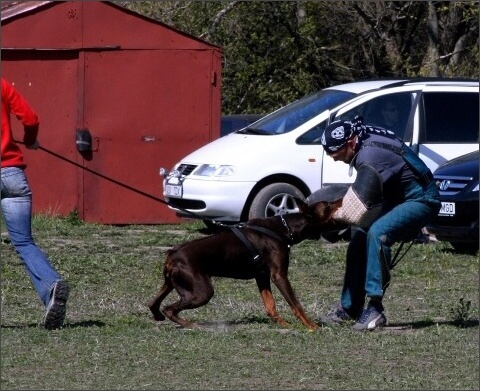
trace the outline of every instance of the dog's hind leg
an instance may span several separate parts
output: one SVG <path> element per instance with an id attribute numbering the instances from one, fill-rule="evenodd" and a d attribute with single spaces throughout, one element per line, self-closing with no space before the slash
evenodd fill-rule
<path id="1" fill-rule="evenodd" d="M 173 290 L 173 286 L 169 283 L 165 282 L 157 296 L 156 296 L 149 302 L 148 306 L 153 315 L 155 321 L 161 321 L 165 320 L 165 316 L 161 313 L 160 308 L 161 303 L 169 293 Z"/>
<path id="2" fill-rule="evenodd" d="M 189 321 L 178 316 L 179 312 L 186 309 L 192 309 L 200 307 L 208 303 L 213 296 L 214 292 L 213 286 L 209 276 L 202 276 L 198 275 L 194 278 L 189 274 L 180 272 L 172 274 L 172 282 L 176 290 L 180 297 L 180 300 L 170 305 L 165 306 L 162 311 L 169 319 L 185 328 L 198 328 L 199 326 L 194 322 Z"/>
<path id="3" fill-rule="evenodd" d="M 148 307 L 153 315 L 155 321 L 161 321 L 165 320 L 165 316 L 160 312 L 160 306 L 162 302 L 174 288 L 172 283 L 171 276 L 173 268 L 173 263 L 170 257 L 171 252 L 168 252 L 168 255 L 166 259 L 163 267 L 163 271 L 164 283 L 161 289 L 157 295 L 148 303 Z"/>
<path id="4" fill-rule="evenodd" d="M 281 318 L 277 310 L 274 298 L 272 293 L 271 288 L 270 280 L 268 274 L 263 274 L 255 278 L 267 315 L 275 322 L 280 325 L 284 327 L 291 326 L 282 318 Z"/>

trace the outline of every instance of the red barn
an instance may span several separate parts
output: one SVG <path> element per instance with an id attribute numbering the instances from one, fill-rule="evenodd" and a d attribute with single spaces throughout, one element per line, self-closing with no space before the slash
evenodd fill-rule
<path id="1" fill-rule="evenodd" d="M 43 149 L 32 151 L 24 149 L 27 166 L 27 176 L 33 191 L 34 212 L 65 216 L 75 211 L 83 221 L 111 224 L 148 224 L 180 222 L 176 215 L 155 198 L 163 199 L 159 167 L 169 168 L 182 157 L 219 136 L 221 105 L 221 49 L 157 21 L 140 15 L 107 1 L 2 1 L 1 72 L 29 101 L 40 117 L 39 143 Z M 21 141 L 22 127 L 13 118 L 14 133 Z"/>

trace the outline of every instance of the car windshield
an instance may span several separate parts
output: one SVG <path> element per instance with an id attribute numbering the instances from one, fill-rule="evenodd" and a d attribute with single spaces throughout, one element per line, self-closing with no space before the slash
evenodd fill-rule
<path id="1" fill-rule="evenodd" d="M 269 135 L 287 133 L 291 131 L 326 110 L 331 109 L 355 96 L 356 94 L 344 91 L 329 89 L 320 91 L 291 103 L 276 111 L 264 118 L 258 121 L 253 125 L 239 131 L 237 133 L 248 134 L 256 134 Z"/>

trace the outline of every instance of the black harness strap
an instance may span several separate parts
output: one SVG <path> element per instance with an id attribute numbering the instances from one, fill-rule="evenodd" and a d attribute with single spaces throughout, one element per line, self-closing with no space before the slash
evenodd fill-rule
<path id="1" fill-rule="evenodd" d="M 256 231 L 264 233 L 274 238 L 283 243 L 286 243 L 290 248 L 290 244 L 285 242 L 287 241 L 285 240 L 292 241 L 285 236 L 283 236 L 283 237 L 271 230 L 264 227 L 247 225 L 245 228 L 249 228 Z"/>
<path id="2" fill-rule="evenodd" d="M 231 231 L 242 241 L 249 250 L 251 252 L 253 261 L 254 261 L 257 265 L 260 260 L 260 255 L 257 250 L 253 245 L 240 230 L 239 228 L 235 227 L 231 227 Z"/>
<path id="3" fill-rule="evenodd" d="M 242 231 L 237 227 L 233 226 L 234 227 L 230 227 L 231 230 L 242 242 L 248 248 L 252 255 L 252 259 L 254 263 L 258 265 L 261 259 L 258 251 L 248 239 Z M 240 227 L 241 228 L 246 228 L 254 230 L 265 234 L 270 236 L 279 241 L 287 245 L 288 249 L 290 249 L 290 244 L 293 241 L 285 236 L 282 236 L 275 232 L 267 228 L 263 227 L 256 226 L 250 225 L 245 225 Z M 290 242 L 290 243 L 287 243 L 287 239 Z"/>

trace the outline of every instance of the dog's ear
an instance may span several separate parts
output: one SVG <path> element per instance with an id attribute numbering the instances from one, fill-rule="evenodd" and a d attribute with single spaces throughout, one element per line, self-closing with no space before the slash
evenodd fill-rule
<path id="1" fill-rule="evenodd" d="M 327 214 L 328 212 L 328 216 L 327 220 L 330 220 L 335 212 L 342 206 L 343 198 L 340 199 L 333 202 L 329 202 L 328 205 L 328 209 Z"/>
<path id="2" fill-rule="evenodd" d="M 326 221 L 330 220 L 335 211 L 342 205 L 342 199 L 340 199 L 333 202 L 320 201 L 314 204 L 315 209 L 315 213 L 321 221 Z"/>
<path id="3" fill-rule="evenodd" d="M 341 207 L 343 202 L 343 198 L 341 198 L 333 202 L 330 202 L 330 207 L 333 211 L 332 213 L 336 211 L 337 209 Z"/>
<path id="4" fill-rule="evenodd" d="M 321 222 L 326 221 L 330 218 L 329 203 L 325 201 L 319 201 L 312 205 L 313 209 L 314 207 L 314 212 L 317 217 Z"/>

